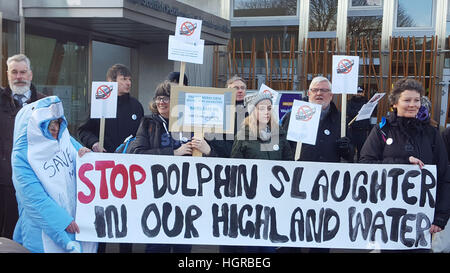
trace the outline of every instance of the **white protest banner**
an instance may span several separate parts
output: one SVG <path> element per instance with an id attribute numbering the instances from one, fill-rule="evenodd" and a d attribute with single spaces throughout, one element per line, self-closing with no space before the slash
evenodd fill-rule
<path id="1" fill-rule="evenodd" d="M 224 123 L 225 96 L 222 94 L 209 94 L 189 93 L 185 93 L 185 102 L 184 119 L 183 124 L 188 125 L 194 126 L 213 127 L 217 127 L 222 128 Z"/>
<path id="2" fill-rule="evenodd" d="M 198 43 L 194 44 L 186 43 L 181 40 L 178 40 L 175 36 L 169 35 L 168 54 L 168 59 L 171 60 L 192 63 L 203 64 L 204 40 L 200 40 Z"/>
<path id="3" fill-rule="evenodd" d="M 308 144 L 315 145 L 316 141 L 322 106 L 321 105 L 298 100 L 293 100 L 292 113 L 290 117 L 288 130 L 287 135 L 287 139 L 291 141 L 306 143 Z"/>
<path id="4" fill-rule="evenodd" d="M 428 164 L 422 169 L 414 165 L 391 165 L 305 162 L 233 159 L 222 158 L 100 153 L 88 153 L 77 160 L 77 198 L 76 221 L 81 231 L 75 237 L 82 241 L 145 243 L 270 246 L 277 247 L 315 247 L 361 249 L 377 245 L 382 249 L 402 249 L 431 248 L 430 228 L 435 207 L 436 167 Z"/>
<path id="5" fill-rule="evenodd" d="M 359 56 L 349 56 L 333 55 L 332 74 L 332 94 L 357 94 L 358 81 L 359 61 Z"/>
<path id="6" fill-rule="evenodd" d="M 200 38 L 202 25 L 202 21 L 194 19 L 182 17 L 177 17 L 175 33 L 175 37 L 179 40 L 184 41 L 182 42 L 188 43 L 195 44 L 200 42 Z"/>
<path id="7" fill-rule="evenodd" d="M 91 118 L 116 118 L 117 107 L 118 87 L 117 82 L 92 82 L 91 107 Z"/>
<path id="8" fill-rule="evenodd" d="M 369 101 L 369 102 L 363 105 L 361 109 L 360 109 L 356 118 L 356 122 L 357 121 L 365 119 L 369 119 L 372 115 L 373 112 L 379 101 L 385 94 L 386 93 L 376 93 Z"/>

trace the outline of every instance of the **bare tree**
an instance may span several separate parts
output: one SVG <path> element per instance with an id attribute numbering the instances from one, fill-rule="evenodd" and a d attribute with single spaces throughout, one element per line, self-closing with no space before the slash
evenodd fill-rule
<path id="1" fill-rule="evenodd" d="M 337 0 L 317 0 L 315 1 L 310 1 L 310 16 L 309 31 L 331 31 L 336 30 L 337 10 Z"/>

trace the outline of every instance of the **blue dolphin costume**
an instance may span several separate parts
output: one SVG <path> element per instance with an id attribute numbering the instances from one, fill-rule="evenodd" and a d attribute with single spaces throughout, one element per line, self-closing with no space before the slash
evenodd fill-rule
<path id="1" fill-rule="evenodd" d="M 81 242 L 75 240 L 75 235 L 64 231 L 75 218 L 76 200 L 76 160 L 77 152 L 82 146 L 74 139 L 70 135 L 67 128 L 67 121 L 64 116 L 62 103 L 58 97 L 50 96 L 24 106 L 18 113 L 15 120 L 13 150 L 11 155 L 13 183 L 15 188 L 19 211 L 19 218 L 14 231 L 13 239 L 28 249 L 33 252 L 96 252 L 97 243 Z M 56 119 L 61 119 L 60 128 L 58 139 L 54 139 L 48 129 L 49 122 Z"/>

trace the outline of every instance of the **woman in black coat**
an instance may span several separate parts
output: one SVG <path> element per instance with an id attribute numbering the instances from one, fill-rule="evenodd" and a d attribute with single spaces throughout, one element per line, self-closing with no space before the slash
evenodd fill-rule
<path id="1" fill-rule="evenodd" d="M 440 232 L 445 226 L 449 217 L 450 201 L 450 183 L 446 177 L 446 173 L 448 162 L 445 146 L 438 130 L 434 127 L 430 125 L 430 119 L 428 113 L 424 115 L 422 111 L 427 111 L 425 107 L 421 107 L 421 96 L 424 92 L 422 85 L 417 80 L 404 78 L 397 81 L 389 97 L 389 102 L 394 109 L 394 111 L 387 119 L 382 121 L 380 125 L 373 128 L 362 148 L 359 163 L 409 164 L 414 164 L 418 165 L 422 168 L 425 164 L 436 165 L 437 171 L 437 182 L 435 216 L 430 229 L 430 233 Z"/>
<path id="2" fill-rule="evenodd" d="M 151 115 L 143 117 L 137 132 L 135 140 L 129 146 L 130 153 L 143 154 L 170 155 L 175 155 L 179 156 L 188 155 L 192 155 L 193 149 L 197 149 L 205 156 L 212 156 L 216 154 L 212 152 L 210 145 L 202 138 L 193 137 L 189 139 L 177 133 L 171 134 L 169 130 L 170 102 L 170 93 L 171 85 L 169 81 L 165 81 L 156 88 L 154 97 L 150 104 Z M 146 248 L 146 252 L 155 253 L 189 253 L 193 245 L 163 244 L 147 244 Z"/>
<path id="3" fill-rule="evenodd" d="M 212 156 L 210 145 L 202 138 L 193 137 L 190 139 L 177 133 L 171 134 L 169 130 L 170 100 L 170 82 L 166 81 L 159 85 L 156 89 L 154 98 L 150 103 L 150 109 L 153 113 L 142 118 L 140 125 L 136 134 L 136 138 L 130 145 L 130 153 L 143 154 L 174 155 L 182 156 L 183 155 L 192 155 L 192 149 L 198 149 L 205 156 Z"/>

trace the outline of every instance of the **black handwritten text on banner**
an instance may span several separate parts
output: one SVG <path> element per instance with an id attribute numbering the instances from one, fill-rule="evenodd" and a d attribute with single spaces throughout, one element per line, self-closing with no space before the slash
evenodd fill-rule
<path id="1" fill-rule="evenodd" d="M 384 249 L 430 248 L 431 237 L 429 231 L 433 217 L 435 203 L 436 173 L 435 166 L 427 166 L 422 170 L 412 165 L 380 165 L 252 160 L 196 157 L 88 153 L 82 158 L 77 160 L 77 208 L 76 221 L 81 229 L 76 239 L 84 241 L 232 245 L 345 248 L 362 249 L 375 245 Z"/>

